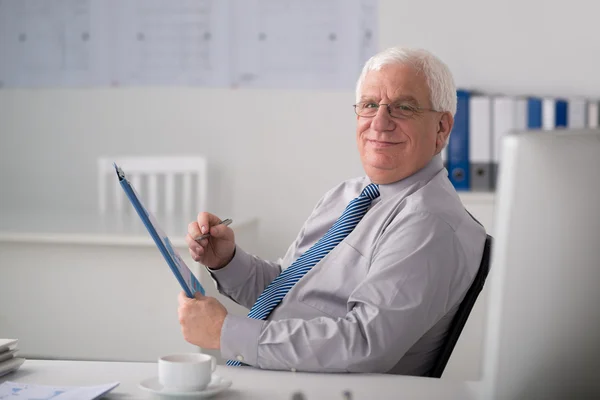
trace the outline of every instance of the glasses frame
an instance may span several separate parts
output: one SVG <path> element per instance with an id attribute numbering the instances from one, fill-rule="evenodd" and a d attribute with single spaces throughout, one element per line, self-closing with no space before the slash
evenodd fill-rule
<path id="1" fill-rule="evenodd" d="M 409 118 L 413 117 L 416 113 L 421 112 L 443 112 L 438 110 L 427 108 L 419 107 L 415 107 L 415 113 L 409 117 L 396 117 L 392 115 L 391 110 L 391 106 L 398 103 L 379 103 L 378 107 L 384 106 L 387 108 L 388 114 L 391 118 L 399 119 L 404 118 Z M 358 113 L 358 106 L 364 103 L 360 102 L 353 105 L 353 107 L 357 116 L 365 118 L 374 118 L 377 114 L 379 107 L 375 114 L 371 116 L 364 116 Z"/>

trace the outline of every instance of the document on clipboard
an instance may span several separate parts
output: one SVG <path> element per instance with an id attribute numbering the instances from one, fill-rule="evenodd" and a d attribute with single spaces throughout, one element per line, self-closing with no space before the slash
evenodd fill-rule
<path id="1" fill-rule="evenodd" d="M 178 281 L 188 297 L 193 298 L 195 293 L 199 292 L 204 295 L 205 290 L 175 249 L 167 236 L 159 226 L 154 217 L 151 213 L 147 211 L 138 196 L 134 188 L 127 179 L 122 169 L 114 163 L 114 165 L 120 184 L 134 208 L 144 224 L 159 250 L 163 256 Z"/>

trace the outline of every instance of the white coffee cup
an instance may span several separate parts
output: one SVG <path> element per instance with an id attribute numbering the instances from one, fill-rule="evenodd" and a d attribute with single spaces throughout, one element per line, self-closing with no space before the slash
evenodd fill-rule
<path id="1" fill-rule="evenodd" d="M 198 353 L 185 353 L 162 356 L 158 360 L 158 376 L 159 382 L 165 391 L 190 392 L 202 390 L 207 386 L 211 379 L 212 372 L 216 370 L 216 358 L 210 355 Z"/>

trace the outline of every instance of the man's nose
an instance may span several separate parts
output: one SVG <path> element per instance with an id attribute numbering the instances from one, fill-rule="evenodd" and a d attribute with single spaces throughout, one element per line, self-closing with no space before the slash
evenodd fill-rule
<path id="1" fill-rule="evenodd" d="M 383 104 L 379 106 L 377 113 L 374 117 L 371 125 L 374 130 L 379 131 L 384 131 L 393 130 L 394 122 L 389 112 L 389 106 Z"/>

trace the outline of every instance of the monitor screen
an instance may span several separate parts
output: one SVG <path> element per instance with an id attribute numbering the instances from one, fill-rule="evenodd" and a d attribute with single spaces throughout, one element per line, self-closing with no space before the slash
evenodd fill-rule
<path id="1" fill-rule="evenodd" d="M 492 251 L 492 265 L 488 282 L 490 286 L 483 365 L 483 385 L 488 399 L 588 398 L 590 394 L 600 395 L 600 130 L 559 130 L 522 132 L 507 136 L 503 143 L 495 215 L 495 242 Z"/>

